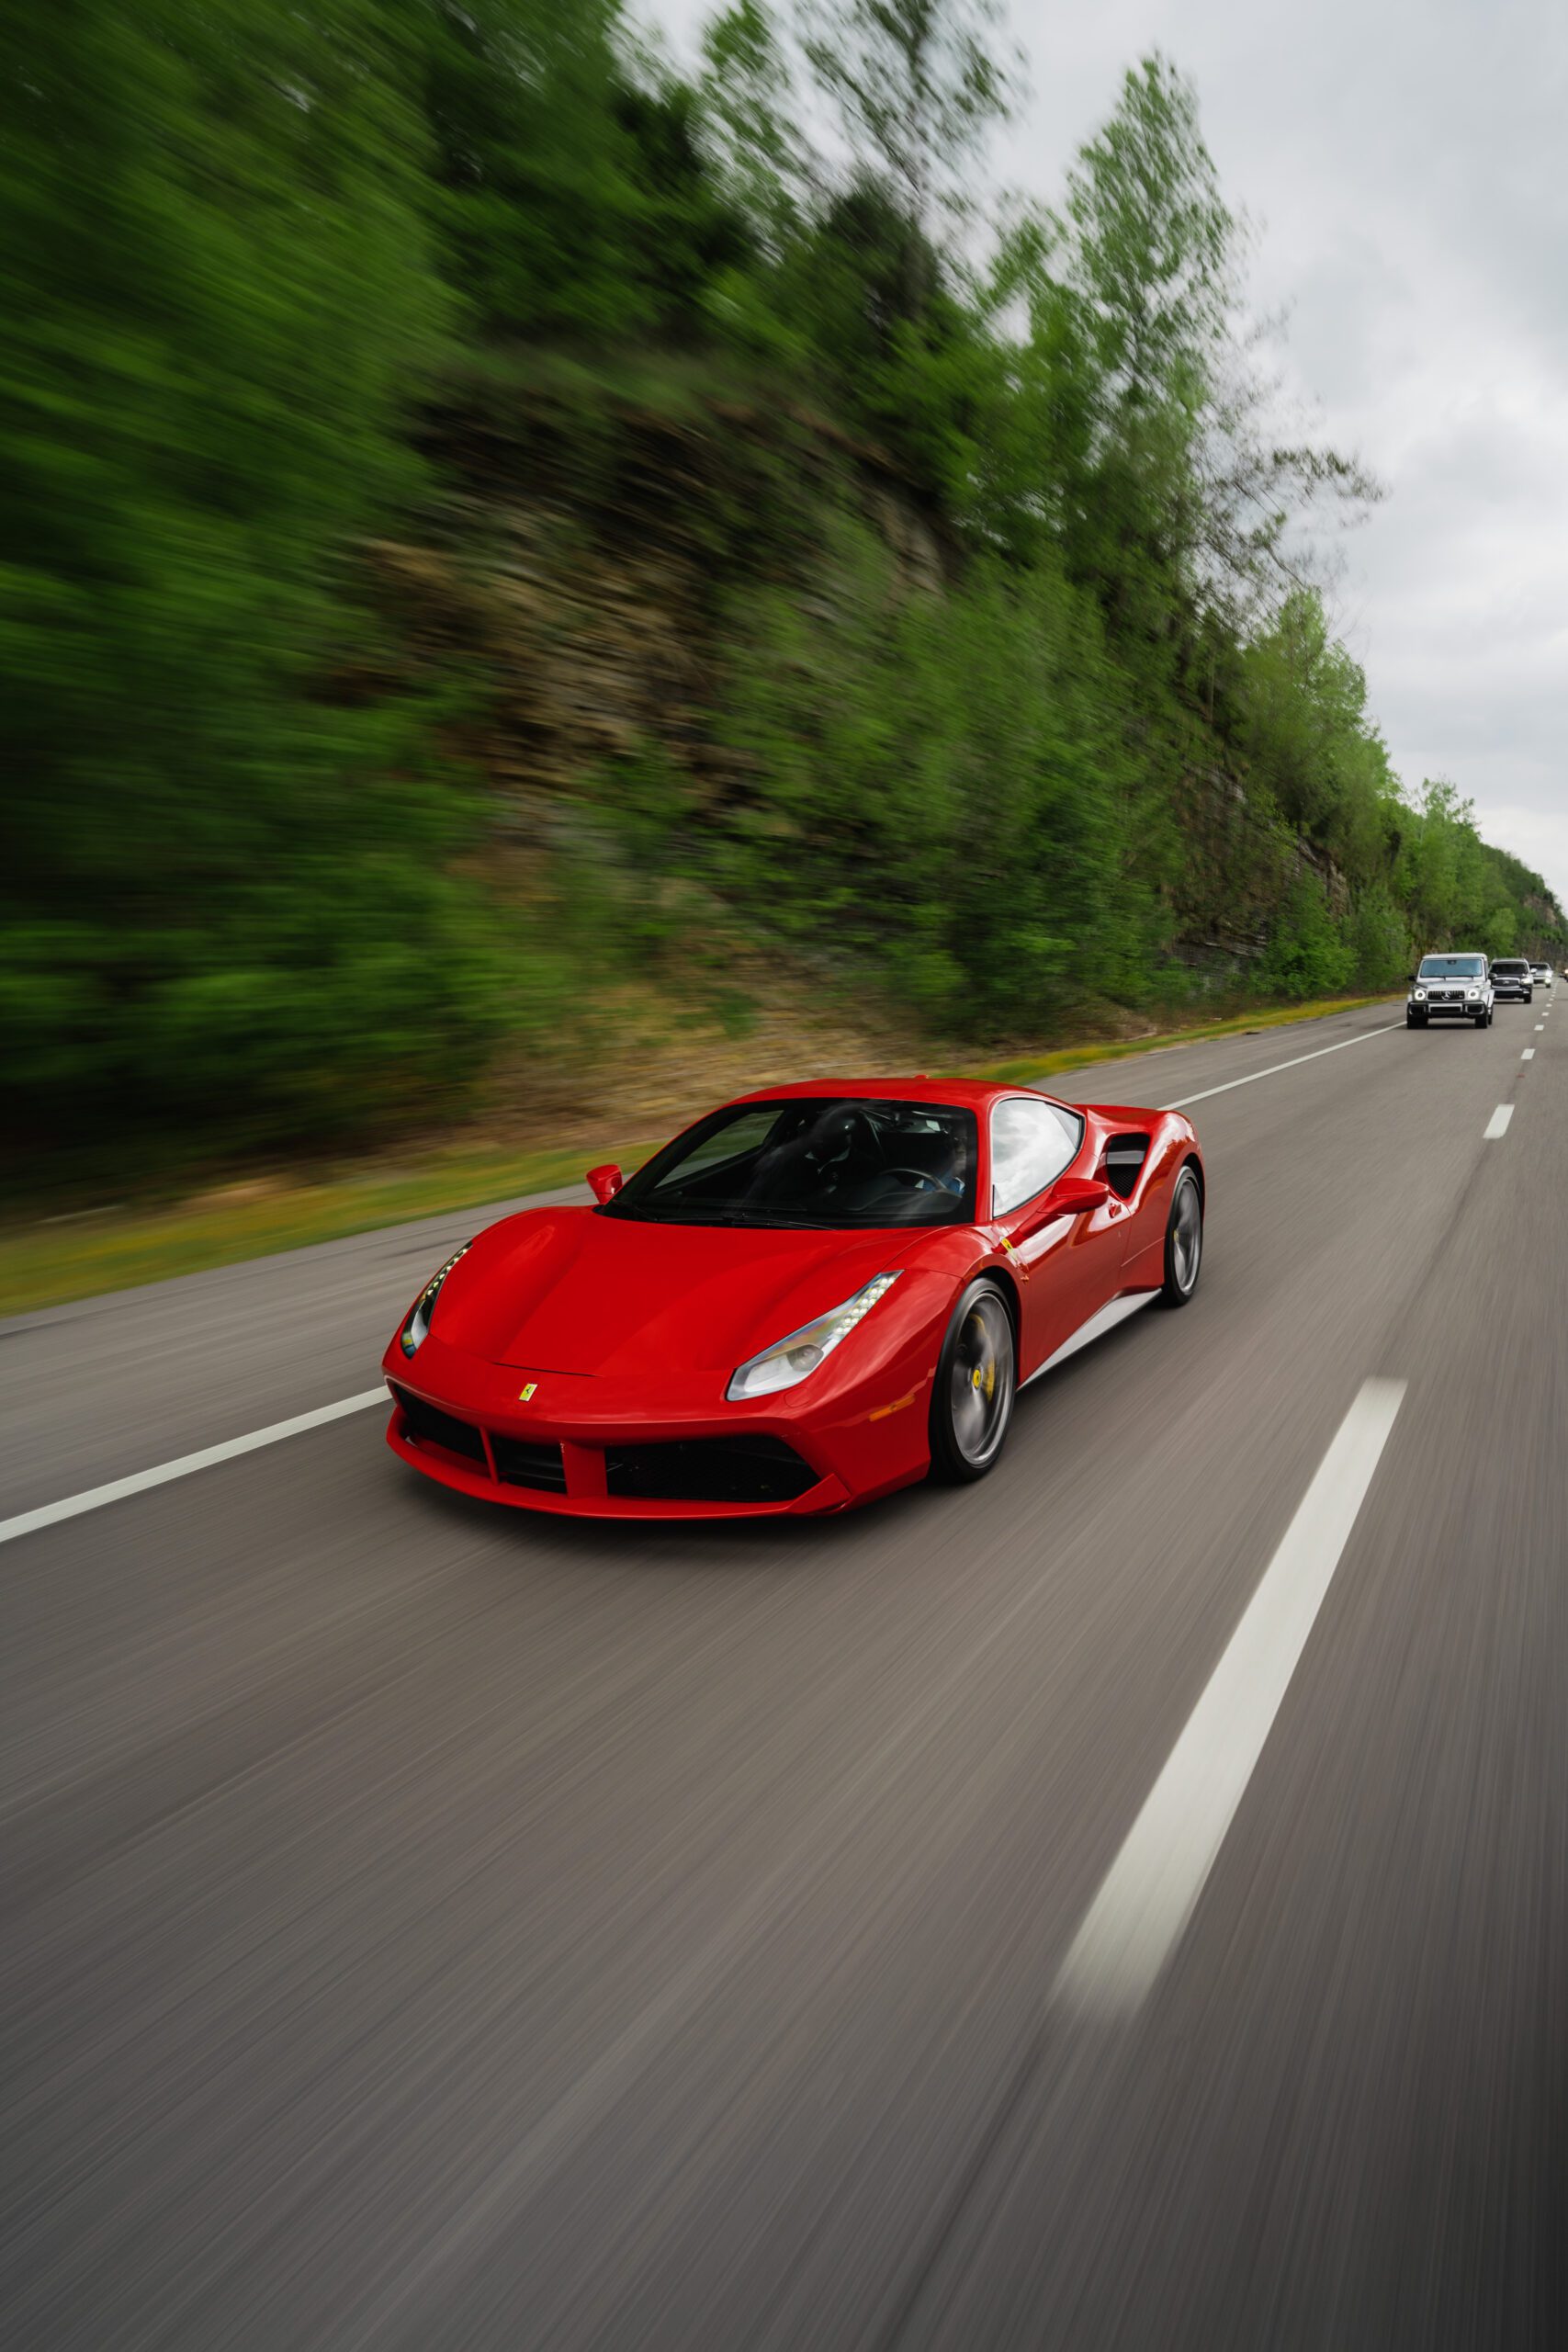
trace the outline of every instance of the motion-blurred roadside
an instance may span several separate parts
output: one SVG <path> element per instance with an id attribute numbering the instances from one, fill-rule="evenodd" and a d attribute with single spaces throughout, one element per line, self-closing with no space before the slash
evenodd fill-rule
<path id="1" fill-rule="evenodd" d="M 646 1060 L 673 1033 L 743 1039 L 762 1008 L 802 1007 L 802 1059 L 850 1053 L 933 1035 L 964 1051 L 1233 1003 L 1387 986 L 1447 939 L 1561 957 L 1562 920 L 1537 876 L 1480 840 L 1455 787 L 1403 789 L 1310 580 L 1314 512 L 1359 512 L 1374 485 L 1329 447 L 1284 448 L 1245 358 L 1244 242 L 1201 142 L 1194 92 L 1159 59 L 1130 71 L 1111 120 L 1065 168 L 1058 214 L 983 196 L 986 132 L 1024 93 L 1023 65 L 985 0 L 825 0 L 804 17 L 747 3 L 715 15 L 692 70 L 674 67 L 619 1 L 85 0 L 10 18 L 0 85 L 0 631 L 6 832 L 0 980 L 14 1200 L 88 1203 L 283 1155 L 428 1147 L 498 1104 L 614 1104 L 615 1050 Z"/>

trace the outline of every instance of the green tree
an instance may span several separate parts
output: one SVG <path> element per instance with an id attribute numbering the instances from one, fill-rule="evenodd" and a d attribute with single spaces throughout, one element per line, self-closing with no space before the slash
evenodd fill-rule
<path id="1" fill-rule="evenodd" d="M 1269 944 L 1256 970 L 1257 984 L 1268 993 L 1303 1001 L 1332 996 L 1346 986 L 1353 975 L 1355 951 L 1336 921 L 1321 879 L 1311 871 L 1301 871 L 1292 882 L 1276 914 Z"/>
<path id="2" fill-rule="evenodd" d="M 837 102 L 849 150 L 883 174 L 900 210 L 927 241 L 939 234 L 939 213 L 964 212 L 970 204 L 962 175 L 992 123 L 1009 115 L 1018 91 L 1018 59 L 998 57 L 989 42 L 1001 14 L 998 0 L 839 0 L 807 10 L 807 52 L 823 91 Z"/>
<path id="3" fill-rule="evenodd" d="M 703 73 L 696 91 L 705 144 L 719 185 L 750 224 L 758 243 L 775 261 L 798 229 L 815 164 L 798 120 L 798 105 L 788 56 L 763 0 L 738 0 L 709 21 L 702 41 Z"/>
<path id="4" fill-rule="evenodd" d="M 389 1056 L 415 1085 L 486 1030 L 471 933 L 440 872 L 454 813 L 414 781 L 409 715 L 349 684 L 370 632 L 345 583 L 346 549 L 420 483 L 403 429 L 413 370 L 437 348 L 444 315 L 424 229 L 423 139 L 403 23 L 370 0 L 321 0 L 284 13 L 230 0 L 151 0 L 132 13 L 107 0 L 41 16 L 0 77 L 0 279 L 8 322 L 0 370 L 0 645 L 9 835 L 0 973 L 9 1047 L 34 1119 L 49 1133 L 179 1121 L 276 1132 L 350 1121 L 394 1091 Z M 396 1046 L 388 1035 L 397 998 L 420 1016 Z M 356 1034 L 372 973 L 380 1011 Z"/>
<path id="5" fill-rule="evenodd" d="M 943 596 L 910 590 L 864 528 L 838 526 L 830 578 L 809 604 L 772 588 L 747 594 L 737 612 L 727 733 L 761 785 L 732 811 L 713 852 L 718 881 L 828 970 L 859 959 L 937 1022 L 971 1034 L 999 1034 L 1054 1007 L 1141 994 L 1145 962 L 1160 927 L 1152 894 L 1136 874 L 1134 853 L 1149 811 L 1094 606 L 1047 563 L 1021 580 L 991 561 Z"/>
<path id="6" fill-rule="evenodd" d="M 640 213 L 632 144 L 616 109 L 624 85 L 616 47 L 622 28 L 622 0 L 577 0 L 566 8 L 550 0 L 431 0 L 425 14 L 424 107 L 434 146 L 436 219 L 444 233 L 446 273 L 480 331 L 492 336 L 541 331 L 613 336 L 637 333 L 653 322 L 654 306 L 631 265 Z"/>
<path id="7" fill-rule="evenodd" d="M 1280 442 L 1271 431 L 1269 388 L 1258 373 L 1241 318 L 1246 230 L 1222 198 L 1190 85 L 1157 53 L 1126 74 L 1112 118 L 1081 151 L 1068 178 L 1061 251 L 1066 280 L 1083 306 L 1097 382 L 1097 481 L 1084 512 L 1100 516 L 1087 566 L 1133 625 L 1161 632 L 1170 626 L 1170 582 L 1180 605 L 1218 597 L 1238 624 L 1251 608 L 1300 582 L 1285 553 L 1293 523 L 1326 496 L 1354 516 L 1380 492 L 1357 461 L 1308 441 Z"/>

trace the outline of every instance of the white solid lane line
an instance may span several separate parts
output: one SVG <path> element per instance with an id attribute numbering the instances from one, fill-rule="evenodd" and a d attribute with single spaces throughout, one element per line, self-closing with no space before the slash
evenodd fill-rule
<path id="1" fill-rule="evenodd" d="M 378 1405 L 391 1408 L 384 1385 L 291 1418 L 267 1427 L 0 1521 L 0 1542 L 6 1542 L 202 1470 Z"/>
<path id="2" fill-rule="evenodd" d="M 1394 1023 L 1369 1031 L 1234 1080 L 1204 1090 L 1159 1107 L 1166 1110 L 1181 1109 L 1236 1088 L 1253 1083 L 1326 1055 L 1339 1051 L 1404 1026 L 1404 1023 Z"/>
<path id="3" fill-rule="evenodd" d="M 1506 1135 L 1513 1114 L 1514 1107 L 1513 1103 L 1503 1103 L 1496 1107 L 1483 1133 L 1483 1139 L 1498 1139 Z"/>
<path id="4" fill-rule="evenodd" d="M 1529 1062 L 1534 1058 L 1536 1049 L 1532 1048 L 1523 1049 L 1520 1058 L 1524 1062 Z"/>
<path id="5" fill-rule="evenodd" d="M 1126 2017 L 1141 2004 L 1189 1921 L 1250 1779 L 1372 1479 L 1405 1391 L 1402 1381 L 1364 1381 L 1206 1687 L 1072 1943 L 1056 1981 L 1054 1998 L 1079 2014 L 1104 2018 Z"/>

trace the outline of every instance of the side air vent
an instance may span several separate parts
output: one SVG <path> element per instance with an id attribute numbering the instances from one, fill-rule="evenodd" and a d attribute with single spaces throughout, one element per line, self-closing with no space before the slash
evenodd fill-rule
<path id="1" fill-rule="evenodd" d="M 1148 1153 L 1151 1139 L 1148 1135 L 1123 1134 L 1111 1137 L 1103 1154 L 1100 1172 L 1115 1194 L 1124 1200 L 1131 1196 Z"/>

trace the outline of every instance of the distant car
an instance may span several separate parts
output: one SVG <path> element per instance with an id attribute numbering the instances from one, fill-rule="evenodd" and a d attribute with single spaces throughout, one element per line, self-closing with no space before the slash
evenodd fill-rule
<path id="1" fill-rule="evenodd" d="M 1493 1018 L 1494 990 L 1485 956 L 1474 951 L 1433 953 L 1423 957 L 1407 996 L 1407 1027 L 1425 1027 L 1432 1018 L 1469 1018 L 1479 1026 L 1489 1026 Z"/>
<path id="2" fill-rule="evenodd" d="M 1489 969 L 1495 1001 L 1520 1001 L 1528 1004 L 1532 1001 L 1533 990 L 1532 967 L 1524 959 L 1505 958 L 1494 961 Z"/>
<path id="3" fill-rule="evenodd" d="M 387 1440 L 406 1464 L 464 1495 L 544 1512 L 633 1520 L 839 1511 L 932 1474 L 956 1484 L 981 1477 L 1000 1455 L 1020 1386 L 1154 1299 L 1177 1307 L 1193 1295 L 1201 1262 L 1206 1182 L 1194 1128 L 1179 1112 L 1063 1102 L 1025 1087 L 916 1079 L 783 1086 L 729 1102 L 688 1128 L 626 1181 L 610 1165 L 590 1171 L 592 1204 L 539 1207 L 502 1219 L 457 1253 L 419 1292 L 382 1361 L 394 1406 Z"/>
<path id="4" fill-rule="evenodd" d="M 1551 989 L 1554 985 L 1555 976 L 1551 967 L 1546 963 L 1533 963 L 1530 967 L 1533 982 L 1537 986 Z"/>

